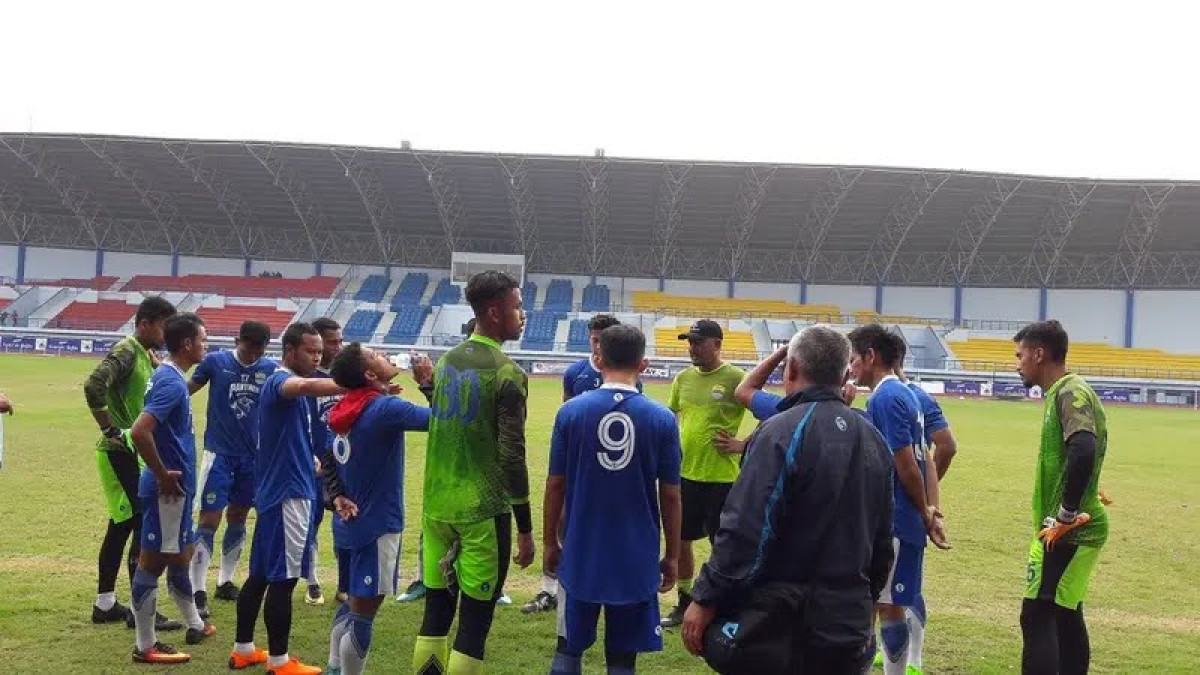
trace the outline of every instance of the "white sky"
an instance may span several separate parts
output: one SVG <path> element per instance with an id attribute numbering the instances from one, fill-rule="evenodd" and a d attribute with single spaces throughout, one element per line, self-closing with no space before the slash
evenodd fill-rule
<path id="1" fill-rule="evenodd" d="M 0 36 L 0 131 L 54 131 L 398 146 L 406 138 L 418 148 L 577 154 L 604 147 L 609 156 L 875 164 L 1107 177 L 1200 178 L 1198 4 L 1127 2 L 823 2 L 801 7 L 745 2 L 521 2 L 319 3 L 277 2 L 60 2 L 22 0 L 4 3 Z"/>

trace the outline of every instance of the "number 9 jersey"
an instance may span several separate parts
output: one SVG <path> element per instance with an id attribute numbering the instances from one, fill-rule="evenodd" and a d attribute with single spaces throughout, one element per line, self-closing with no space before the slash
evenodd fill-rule
<path id="1" fill-rule="evenodd" d="M 607 605 L 639 603 L 656 598 L 659 584 L 660 519 L 657 483 L 679 485 L 681 457 L 679 432 L 673 412 L 630 387 L 605 383 L 601 388 L 582 394 L 563 405 L 556 418 L 551 445 L 550 475 L 566 477 L 565 528 L 559 578 L 573 600 Z"/>

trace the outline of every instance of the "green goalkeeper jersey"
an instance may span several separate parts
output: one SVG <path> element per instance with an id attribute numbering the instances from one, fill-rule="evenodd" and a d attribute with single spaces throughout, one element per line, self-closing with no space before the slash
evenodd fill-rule
<path id="1" fill-rule="evenodd" d="M 129 336 L 117 343 L 86 380 L 84 387 L 85 397 L 91 410 L 106 410 L 114 425 L 122 429 L 130 429 L 142 410 L 146 391 L 155 369 L 148 351 L 135 337 Z"/>
<path id="2" fill-rule="evenodd" d="M 1108 436 L 1104 409 L 1094 390 L 1079 375 L 1068 373 L 1054 384 L 1045 394 L 1045 411 L 1033 495 L 1033 517 L 1035 532 L 1041 529 L 1045 518 L 1057 516 L 1065 487 L 1067 456 L 1066 441 L 1074 434 L 1081 431 L 1094 433 L 1096 440 L 1096 454 L 1094 467 L 1080 503 L 1080 511 L 1088 513 L 1092 517 L 1089 523 L 1069 533 L 1066 542 L 1099 547 L 1105 543 L 1108 535 L 1108 523 L 1106 511 L 1099 498 L 1099 480 L 1106 451 Z"/>
<path id="3" fill-rule="evenodd" d="M 445 354 L 436 364 L 424 483 L 424 516 L 436 521 L 459 524 L 479 522 L 509 512 L 510 504 L 527 502 L 529 497 L 528 473 L 525 458 L 525 432 L 527 377 L 523 370 L 503 353 L 499 342 L 474 334 L 468 340 Z"/>

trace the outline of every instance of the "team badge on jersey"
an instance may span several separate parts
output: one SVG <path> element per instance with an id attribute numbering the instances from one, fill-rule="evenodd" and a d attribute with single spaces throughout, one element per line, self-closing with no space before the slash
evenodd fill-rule
<path id="1" fill-rule="evenodd" d="M 719 385 L 714 385 L 711 391 L 711 397 L 715 400 L 723 400 L 726 394 L 726 390 L 723 385 L 717 384 Z"/>

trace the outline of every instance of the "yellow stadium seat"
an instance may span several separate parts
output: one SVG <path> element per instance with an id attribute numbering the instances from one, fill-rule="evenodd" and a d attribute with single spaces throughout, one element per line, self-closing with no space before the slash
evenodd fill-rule
<path id="1" fill-rule="evenodd" d="M 760 357 L 753 336 L 751 332 L 725 330 L 722 342 L 722 358 L 727 359 L 746 360 L 757 361 Z M 678 339 L 679 335 L 687 331 L 688 326 L 678 326 L 676 327 L 658 327 L 655 331 L 655 348 L 658 356 L 679 357 L 685 357 L 689 354 L 687 342 Z"/>
<path id="2" fill-rule="evenodd" d="M 634 310 L 638 312 L 685 317 L 716 318 L 739 318 L 743 317 L 797 319 L 831 323 L 840 322 L 842 314 L 838 307 L 831 305 L 804 305 L 778 300 L 681 296 L 653 291 L 634 291 L 633 296 Z"/>
<path id="3" fill-rule="evenodd" d="M 1162 379 L 1194 379 L 1200 375 L 1200 355 L 1179 355 L 1148 348 L 1123 348 L 1101 343 L 1077 343 L 1071 345 L 1068 354 L 1068 362 L 1072 371 L 1085 375 L 1106 376 L 1148 377 Z M 948 345 L 966 370 L 1010 370 L 1015 368 L 1014 344 L 1009 340 L 990 338 L 971 338 L 964 341 L 951 341 Z"/>

